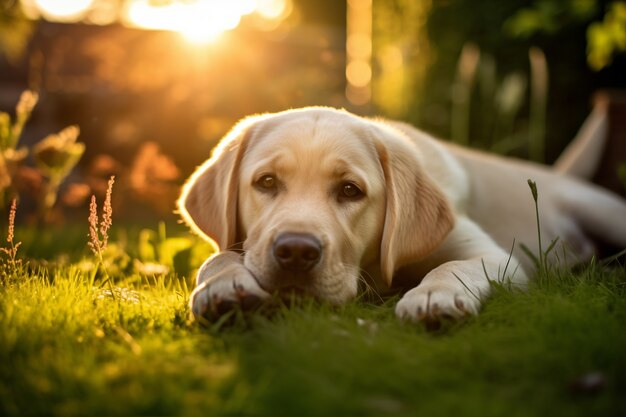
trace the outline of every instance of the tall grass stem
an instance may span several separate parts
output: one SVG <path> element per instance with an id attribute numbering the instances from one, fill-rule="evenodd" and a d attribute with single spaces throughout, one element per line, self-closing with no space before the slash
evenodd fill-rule
<path id="1" fill-rule="evenodd" d="M 530 69 L 531 81 L 529 127 L 529 153 L 530 159 L 541 163 L 545 161 L 545 150 L 547 110 L 548 85 L 549 81 L 548 67 L 545 55 L 541 49 L 534 47 L 529 50 Z"/>

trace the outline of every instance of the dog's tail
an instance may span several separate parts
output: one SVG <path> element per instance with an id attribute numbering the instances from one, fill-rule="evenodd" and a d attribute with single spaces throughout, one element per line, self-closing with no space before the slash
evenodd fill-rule
<path id="1" fill-rule="evenodd" d="M 594 108 L 581 127 L 577 135 L 565 149 L 553 165 L 554 170 L 561 174 L 588 180 L 591 180 L 594 175 L 597 171 L 603 155 L 607 141 L 607 136 L 609 128 L 609 117 L 608 113 L 609 103 L 608 97 L 604 94 L 598 94 L 594 99 Z"/>
<path id="2" fill-rule="evenodd" d="M 572 190 L 559 196 L 563 212 L 572 217 L 582 229 L 585 234 L 593 238 L 593 240 L 618 250 L 626 249 L 626 200 L 606 189 L 588 184 L 576 183 L 576 187 Z"/>
<path id="3" fill-rule="evenodd" d="M 560 197 L 564 212 L 571 216 L 582 229 L 585 235 L 592 237 L 594 241 L 609 245 L 615 249 L 621 250 L 626 248 L 626 200 L 619 196 L 601 187 L 589 184 L 581 184 L 574 178 L 575 183 L 570 192 L 564 194 Z M 609 97 L 605 94 L 597 94 L 594 98 L 594 105 L 591 113 L 585 121 L 574 140 L 569 144 L 554 164 L 553 167 L 556 172 L 563 175 L 589 181 L 597 172 L 602 160 L 608 140 L 609 122 Z"/>

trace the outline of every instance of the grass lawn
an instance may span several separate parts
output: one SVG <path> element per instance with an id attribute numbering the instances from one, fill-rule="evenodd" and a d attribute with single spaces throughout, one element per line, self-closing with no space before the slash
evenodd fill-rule
<path id="1" fill-rule="evenodd" d="M 114 276 L 113 288 L 84 264 L 89 252 L 80 246 L 64 247 L 62 242 L 80 242 L 64 233 L 32 235 L 18 229 L 17 238 L 25 241 L 20 251 L 31 263 L 30 270 L 4 277 L 0 287 L 0 415 L 364 415 L 493 416 L 603 416 L 626 415 L 626 269 L 615 262 L 609 267 L 593 265 L 576 272 L 552 271 L 550 279 L 534 283 L 528 293 L 514 293 L 494 287 L 494 294 L 479 317 L 432 332 L 396 321 L 393 311 L 396 298 L 377 305 L 358 300 L 340 309 L 309 303 L 290 309 L 281 309 L 269 318 L 258 314 L 239 319 L 234 325 L 206 329 L 189 322 L 187 304 L 191 279 L 171 274 L 154 275 L 126 272 Z M 31 259 L 44 255 L 54 260 L 47 264 Z M 131 261 L 142 249 L 126 250 Z M 46 255 L 40 252 L 47 240 L 50 244 Z M 71 254 L 59 261 L 59 253 Z"/>

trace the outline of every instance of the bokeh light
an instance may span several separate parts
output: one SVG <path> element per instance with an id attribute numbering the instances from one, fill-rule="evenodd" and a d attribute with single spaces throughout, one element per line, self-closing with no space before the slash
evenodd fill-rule
<path id="1" fill-rule="evenodd" d="M 27 15 L 32 18 L 41 17 L 49 21 L 62 22 L 75 22 L 82 21 L 86 23 L 107 24 L 112 23 L 111 16 L 116 15 L 122 25 L 142 29 L 178 32 L 186 39 L 194 43 L 206 43 L 214 41 L 223 33 L 238 27 L 243 17 L 252 14 L 256 15 L 260 21 L 271 23 L 270 28 L 290 15 L 293 8 L 290 0 L 174 0 L 166 1 L 138 0 L 126 0 L 118 2 L 112 2 L 104 0 L 21 0 L 22 6 Z"/>
<path id="2" fill-rule="evenodd" d="M 286 0 L 257 0 L 256 11 L 262 16 L 269 19 L 275 19 L 281 17 L 287 8 Z"/>
<path id="3" fill-rule="evenodd" d="M 45 19 L 51 20 L 72 22 L 81 19 L 93 4 L 94 0 L 33 0 L 38 10 Z"/>
<path id="4" fill-rule="evenodd" d="M 346 96 L 351 103 L 355 105 L 366 105 L 370 103 L 372 94 L 371 92 L 372 70 L 371 62 L 372 54 L 372 0 L 349 0 L 347 4 L 347 31 L 346 54 L 347 63 L 346 68 L 346 78 L 347 82 L 346 91 Z"/>
<path id="5" fill-rule="evenodd" d="M 233 29 L 239 25 L 241 17 L 246 11 L 249 2 L 237 1 L 224 2 L 211 0 L 199 1 L 188 3 L 176 2 L 166 3 L 162 5 L 156 4 L 148 0 L 135 0 L 127 3 L 122 16 L 123 20 L 127 25 L 146 29 L 165 30 L 180 32 L 187 40 L 200 43 L 212 41 L 225 31 Z"/>

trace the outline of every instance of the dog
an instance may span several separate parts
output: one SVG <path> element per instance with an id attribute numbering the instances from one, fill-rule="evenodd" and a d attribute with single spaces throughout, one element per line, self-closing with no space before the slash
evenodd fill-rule
<path id="1" fill-rule="evenodd" d="M 592 258 L 596 237 L 618 247 L 626 247 L 626 201 L 608 191 L 538 164 L 492 155 L 440 141 L 403 122 L 360 117 L 341 109 L 313 107 L 248 117 L 237 124 L 185 184 L 177 205 L 182 218 L 196 233 L 218 244 L 222 251 L 205 261 L 197 275 L 197 285 L 189 301 L 194 317 L 214 320 L 234 307 L 253 308 L 274 295 L 306 295 L 338 305 L 356 297 L 360 287 L 382 295 L 405 290 L 394 311 L 400 319 L 417 323 L 477 315 L 494 282 L 524 289 L 536 265 L 519 248 L 523 245 L 534 254 L 539 254 L 535 205 L 528 180 L 536 183 L 543 250 L 557 239 L 564 249 L 557 259 L 565 266 Z"/>

